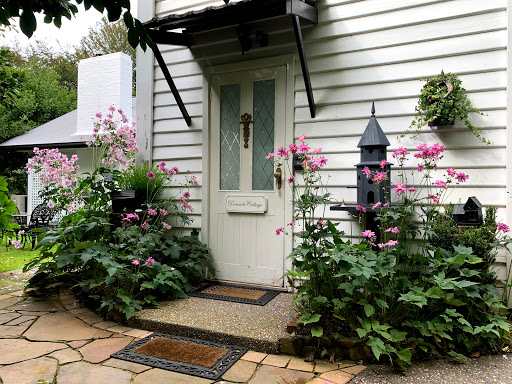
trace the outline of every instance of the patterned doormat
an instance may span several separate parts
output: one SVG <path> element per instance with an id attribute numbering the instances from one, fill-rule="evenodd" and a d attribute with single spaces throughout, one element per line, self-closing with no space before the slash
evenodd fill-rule
<path id="1" fill-rule="evenodd" d="M 262 288 L 255 288 L 215 282 L 211 282 L 206 285 L 194 291 L 189 293 L 189 296 L 235 302 L 262 306 L 265 305 L 274 298 L 282 291 Z"/>
<path id="2" fill-rule="evenodd" d="M 195 339 L 181 337 L 159 333 L 155 333 L 134 343 L 111 355 L 111 357 L 176 372 L 215 380 L 219 378 L 239 359 L 247 352 L 247 348 Z"/>

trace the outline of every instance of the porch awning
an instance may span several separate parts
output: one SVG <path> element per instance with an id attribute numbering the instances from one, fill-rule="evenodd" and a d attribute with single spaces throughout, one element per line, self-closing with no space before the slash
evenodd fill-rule
<path id="1" fill-rule="evenodd" d="M 209 7 L 199 11 L 194 11 L 183 14 L 173 14 L 160 18 L 155 18 L 145 24 L 146 29 L 153 42 L 153 52 L 177 103 L 188 126 L 192 125 L 191 120 L 157 45 L 159 44 L 180 45 L 189 47 L 193 45 L 193 39 L 191 34 L 232 26 L 242 26 L 246 23 L 273 18 L 290 18 L 292 22 L 308 99 L 311 117 L 315 117 L 316 111 L 304 47 L 300 21 L 316 24 L 318 20 L 318 13 L 315 0 L 243 0 L 215 7 Z M 182 29 L 182 32 L 170 32 L 176 29 Z"/>

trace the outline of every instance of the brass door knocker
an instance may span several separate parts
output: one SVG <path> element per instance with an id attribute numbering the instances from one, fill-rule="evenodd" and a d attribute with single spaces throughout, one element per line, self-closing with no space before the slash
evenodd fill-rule
<path id="1" fill-rule="evenodd" d="M 247 113 L 244 113 L 241 117 L 240 125 L 241 124 L 243 124 L 243 126 L 244 148 L 249 148 L 248 144 L 250 135 L 250 130 L 249 125 L 254 122 L 252 120 L 252 115 Z"/>

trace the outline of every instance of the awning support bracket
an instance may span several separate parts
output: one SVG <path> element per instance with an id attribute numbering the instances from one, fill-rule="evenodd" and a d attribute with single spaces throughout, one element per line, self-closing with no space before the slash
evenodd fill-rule
<path id="1" fill-rule="evenodd" d="M 291 15 L 292 18 L 295 36 L 299 55 L 302 71 L 308 101 L 310 112 L 311 118 L 315 118 L 316 114 L 316 106 L 314 100 L 311 84 L 309 72 L 306 58 L 304 50 L 304 46 L 301 28 L 300 23 L 299 16 L 295 15 Z"/>
<path id="2" fill-rule="evenodd" d="M 156 43 L 154 43 L 152 49 L 159 66 L 162 71 L 167 82 L 175 99 L 182 114 L 186 122 L 187 126 L 191 127 L 191 118 L 187 111 L 182 99 L 177 88 L 167 67 L 159 49 Z"/>

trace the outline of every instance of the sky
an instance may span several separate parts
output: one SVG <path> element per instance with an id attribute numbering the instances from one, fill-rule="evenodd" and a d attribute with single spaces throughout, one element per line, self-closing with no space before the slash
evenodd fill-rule
<path id="1" fill-rule="evenodd" d="M 75 17 L 71 21 L 65 18 L 62 19 L 62 25 L 60 29 L 53 24 L 48 24 L 44 23 L 42 15 L 37 15 L 37 28 L 30 40 L 17 28 L 18 32 L 11 31 L 7 31 L 4 38 L 0 37 L 0 45 L 12 46 L 17 39 L 21 46 L 25 47 L 36 40 L 44 40 L 56 50 L 77 44 L 83 36 L 87 35 L 89 28 L 95 25 L 101 19 L 102 15 L 94 9 L 84 11 L 83 4 L 78 6 L 79 10 Z M 137 0 L 132 0 L 132 8 L 133 14 L 136 14 L 137 4 Z"/>

